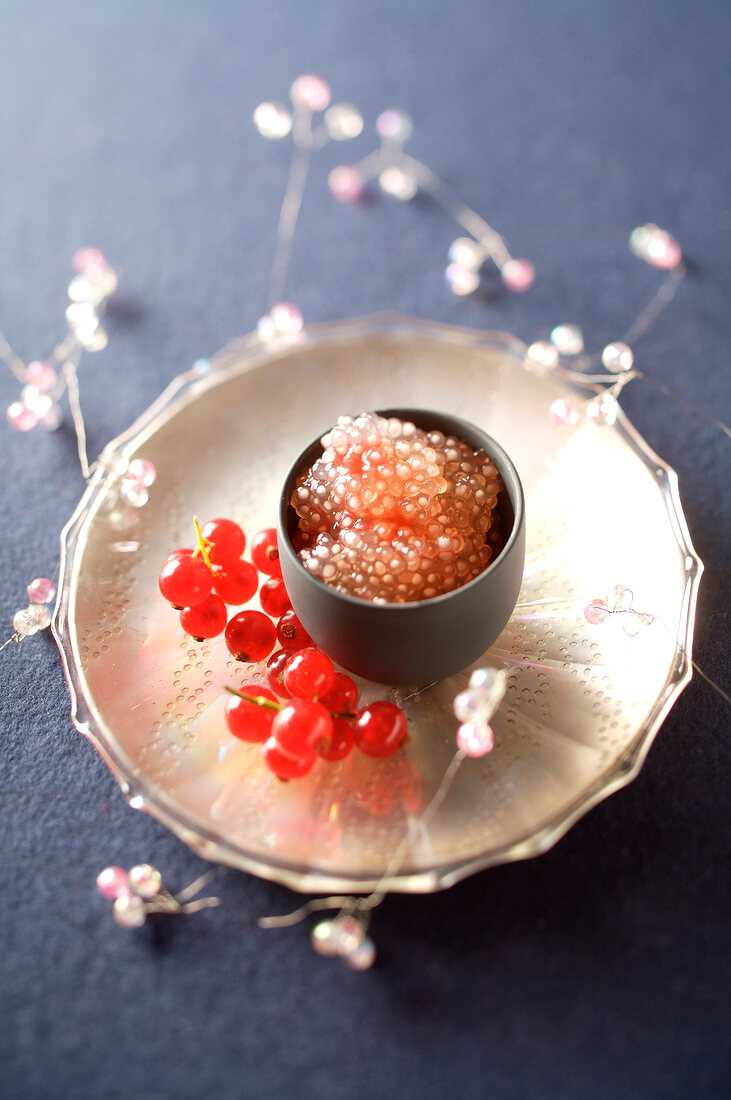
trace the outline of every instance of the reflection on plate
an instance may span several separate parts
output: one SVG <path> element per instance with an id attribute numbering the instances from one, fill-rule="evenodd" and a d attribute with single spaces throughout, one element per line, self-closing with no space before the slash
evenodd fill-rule
<path id="1" fill-rule="evenodd" d="M 696 591 L 701 569 L 685 528 L 674 476 L 622 417 L 613 428 L 584 421 L 574 428 L 556 424 L 548 413 L 553 400 L 572 391 L 567 376 L 539 376 L 524 368 L 522 345 L 508 336 L 455 329 L 397 317 L 384 317 L 315 327 L 296 341 L 264 346 L 255 336 L 236 341 L 213 360 L 209 371 L 182 375 L 135 425 L 106 448 L 92 482 L 64 533 L 61 593 L 54 624 L 72 695 L 75 722 L 105 757 L 132 806 L 149 810 L 202 855 L 309 892 L 368 889 L 381 877 L 406 831 L 433 794 L 455 750 L 454 695 L 466 684 L 467 672 L 419 691 L 395 690 L 361 682 L 362 698 L 391 697 L 408 711 L 411 739 L 405 757 L 379 763 L 355 754 L 340 764 L 319 763 L 307 779 L 281 785 L 263 766 L 257 748 L 230 740 L 222 718 L 222 685 L 252 680 L 252 669 L 233 662 L 220 639 L 198 645 L 185 636 L 155 587 L 160 564 L 172 548 L 190 543 L 191 516 L 231 515 L 250 533 L 274 521 L 279 488 L 293 455 L 343 413 L 403 405 L 439 408 L 472 421 L 502 443 L 516 464 L 526 492 L 527 560 L 518 606 L 502 635 L 481 661 L 508 670 L 508 692 L 493 721 L 497 744 L 489 757 L 465 761 L 447 798 L 426 829 L 415 827 L 406 863 L 388 879 L 388 888 L 416 892 L 442 888 L 478 869 L 545 850 L 592 805 L 635 775 L 663 718 L 688 679 Z M 593 627 L 583 618 L 583 607 L 619 583 L 634 591 L 633 606 L 655 618 L 631 639 L 616 619 Z M 137 455 L 153 461 L 159 474 L 146 506 L 138 511 L 117 505 L 119 459 Z"/>

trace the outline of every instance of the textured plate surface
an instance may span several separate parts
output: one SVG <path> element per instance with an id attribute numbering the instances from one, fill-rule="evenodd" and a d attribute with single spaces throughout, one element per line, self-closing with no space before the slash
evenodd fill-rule
<path id="1" fill-rule="evenodd" d="M 700 563 L 692 549 L 679 504 L 675 475 L 651 451 L 622 416 L 612 428 L 586 422 L 570 428 L 552 422 L 550 404 L 574 390 L 568 374 L 537 375 L 524 368 L 522 344 L 504 335 L 458 330 L 394 316 L 315 327 L 295 343 L 263 346 L 254 336 L 235 341 L 212 361 L 209 371 L 183 374 L 138 422 L 105 450 L 89 487 L 62 536 L 62 580 L 54 624 L 71 690 L 74 720 L 107 760 L 132 805 L 149 810 L 203 855 L 310 892 L 366 889 L 388 872 L 388 888 L 413 891 L 435 890 L 487 865 L 536 854 L 550 846 L 584 811 L 635 775 L 660 723 L 687 680 Z M 427 826 L 416 829 L 403 866 L 392 874 L 388 864 L 411 822 L 433 794 L 455 750 L 454 695 L 466 684 L 467 672 L 413 694 L 362 682 L 362 698 L 391 697 L 407 709 L 412 737 L 405 757 L 380 763 L 356 753 L 340 765 L 321 762 L 305 780 L 281 785 L 263 766 L 256 747 L 231 741 L 224 726 L 222 686 L 264 677 L 260 669 L 231 661 L 221 639 L 197 645 L 180 632 L 175 614 L 156 592 L 157 571 L 170 549 L 191 544 L 191 517 L 232 516 L 251 534 L 274 523 L 280 484 L 293 457 L 342 413 L 402 405 L 436 408 L 466 418 L 499 440 L 516 463 L 526 493 L 527 561 L 521 596 L 511 621 L 482 662 L 507 668 L 510 687 L 494 721 L 496 748 L 487 758 L 464 761 L 448 797 Z M 599 627 L 584 621 L 583 606 L 619 584 L 633 590 L 633 607 L 655 618 L 634 637 L 626 636 L 620 615 Z M 146 507 L 136 510 L 118 504 L 119 458 L 150 458 L 159 473 Z"/>

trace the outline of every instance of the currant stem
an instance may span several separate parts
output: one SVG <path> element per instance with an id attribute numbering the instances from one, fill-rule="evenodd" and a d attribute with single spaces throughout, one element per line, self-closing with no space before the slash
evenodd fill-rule
<path id="1" fill-rule="evenodd" d="M 196 552 L 199 552 L 205 564 L 208 568 L 212 575 L 217 576 L 209 557 L 207 547 L 213 544 L 204 538 L 197 515 L 193 515 L 193 519 L 198 545 Z"/>
<path id="2" fill-rule="evenodd" d="M 285 704 L 279 703 L 269 700 L 262 696 L 250 696 L 232 687 L 225 685 L 223 690 L 243 700 L 262 707 L 279 712 Z M 328 712 L 331 718 L 335 718 L 354 719 L 357 714 L 349 712 Z"/>

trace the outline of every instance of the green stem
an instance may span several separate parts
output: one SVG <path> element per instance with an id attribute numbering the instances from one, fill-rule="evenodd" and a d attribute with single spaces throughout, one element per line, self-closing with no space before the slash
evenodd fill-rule
<path id="1" fill-rule="evenodd" d="M 206 540 L 202 534 L 198 516 L 194 515 L 193 519 L 198 545 L 195 553 L 200 553 L 202 559 L 212 574 L 216 577 L 216 574 L 208 553 L 208 547 L 212 545 L 209 540 Z"/>

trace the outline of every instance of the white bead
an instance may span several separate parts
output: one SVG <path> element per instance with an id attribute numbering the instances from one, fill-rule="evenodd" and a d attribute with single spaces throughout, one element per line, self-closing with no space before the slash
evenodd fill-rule
<path id="1" fill-rule="evenodd" d="M 583 334 L 578 326 L 571 324 L 560 324 L 553 329 L 550 337 L 551 341 L 555 346 L 561 355 L 573 356 L 581 354 L 584 348 Z"/>
<path id="2" fill-rule="evenodd" d="M 339 141 L 353 139 L 361 133 L 364 125 L 362 115 L 353 105 L 345 103 L 334 105 L 328 108 L 324 116 L 324 122 L 328 133 L 331 138 Z"/>
<path id="3" fill-rule="evenodd" d="M 108 335 L 105 329 L 98 324 L 89 327 L 81 325 L 76 328 L 76 335 L 85 350 L 93 352 L 102 350 L 108 345 Z"/>
<path id="4" fill-rule="evenodd" d="M 60 426 L 63 418 L 61 408 L 58 403 L 53 402 L 50 408 L 41 418 L 41 422 L 46 429 L 50 431 L 56 431 Z"/>
<path id="5" fill-rule="evenodd" d="M 445 270 L 445 278 L 455 295 L 464 296 L 471 294 L 478 288 L 480 281 L 479 275 L 475 271 L 462 267 L 456 263 L 450 263 Z"/>
<path id="6" fill-rule="evenodd" d="M 26 408 L 31 409 L 38 419 L 45 417 L 51 410 L 54 403 L 49 394 L 40 392 L 38 388 L 32 385 L 26 385 L 21 392 L 21 399 Z"/>
<path id="7" fill-rule="evenodd" d="M 480 691 L 492 691 L 498 682 L 502 673 L 494 668 L 484 667 L 475 670 L 470 677 L 469 683 L 471 688 Z"/>
<path id="8" fill-rule="evenodd" d="M 454 713 L 457 719 L 461 722 L 470 722 L 479 716 L 480 709 L 474 696 L 471 691 L 467 690 L 458 694 L 455 698 L 453 704 Z"/>
<path id="9" fill-rule="evenodd" d="M 67 322 L 73 331 L 81 327 L 85 329 L 92 330 L 100 323 L 94 307 L 90 302 L 74 302 L 68 306 L 65 314 Z"/>
<path id="10" fill-rule="evenodd" d="M 351 954 L 347 956 L 347 963 L 350 968 L 356 970 L 365 970 L 370 968 L 373 964 L 375 960 L 376 954 L 375 946 L 369 938 L 365 938 L 359 946 Z"/>
<path id="11" fill-rule="evenodd" d="M 279 102 L 263 102 L 256 107 L 253 116 L 254 125 L 263 137 L 273 140 L 282 139 L 290 133 L 292 126 L 292 115 L 285 105 Z"/>
<path id="12" fill-rule="evenodd" d="M 340 956 L 347 957 L 353 954 L 363 942 L 365 937 L 365 930 L 359 921 L 351 916 L 336 917 L 332 922 L 333 932 L 337 939 L 337 952 Z"/>
<path id="13" fill-rule="evenodd" d="M 325 956 L 334 956 L 338 955 L 339 933 L 334 921 L 326 920 L 318 923 L 314 928 L 311 934 L 311 943 L 314 950 L 319 954 Z"/>
<path id="14" fill-rule="evenodd" d="M 162 879 L 159 871 L 155 868 L 148 864 L 136 865 L 129 870 L 128 875 L 129 884 L 134 893 L 145 899 L 150 899 L 159 893 L 162 886 Z"/>
<path id="15" fill-rule="evenodd" d="M 82 275 L 77 275 L 70 283 L 68 287 L 68 295 L 72 302 L 86 302 L 96 305 L 100 304 L 104 297 L 104 293 L 102 288 L 98 282 L 93 282 Z"/>
<path id="16" fill-rule="evenodd" d="M 484 248 L 477 242 L 471 238 L 461 237 L 452 242 L 449 248 L 448 255 L 450 260 L 461 267 L 477 272 L 484 262 L 486 254 Z"/>
<path id="17" fill-rule="evenodd" d="M 586 407 L 586 412 L 588 419 L 598 424 L 609 426 L 614 424 L 618 416 L 619 408 L 617 401 L 612 394 L 605 392 L 589 401 Z"/>
<path id="18" fill-rule="evenodd" d="M 33 607 L 29 607 L 19 611 L 14 615 L 13 622 L 13 628 L 14 632 L 22 637 L 30 636 L 34 634 L 38 631 L 39 627 L 36 621 Z"/>
<path id="19" fill-rule="evenodd" d="M 145 923 L 146 917 L 145 905 L 142 898 L 134 894 L 126 895 L 122 894 L 115 899 L 113 909 L 114 920 L 121 926 L 129 929 L 141 927 Z"/>
<path id="20" fill-rule="evenodd" d="M 135 483 L 129 483 L 123 485 L 120 491 L 123 498 L 132 508 L 141 508 L 145 506 L 149 499 L 149 495 L 144 487 L 139 486 Z"/>
<path id="21" fill-rule="evenodd" d="M 408 201 L 416 195 L 417 187 L 414 181 L 400 168 L 392 166 L 383 170 L 379 176 L 379 185 L 384 192 L 401 201 Z"/>
<path id="22" fill-rule="evenodd" d="M 526 360 L 532 366 L 541 370 L 549 370 L 557 366 L 559 361 L 559 354 L 557 349 L 554 344 L 547 340 L 539 340 L 530 345 L 526 352 Z"/>
<path id="23" fill-rule="evenodd" d="M 602 363 L 607 370 L 613 373 L 624 373 L 628 371 L 633 367 L 634 359 L 632 349 L 625 343 L 617 341 L 606 346 L 602 352 Z"/>

